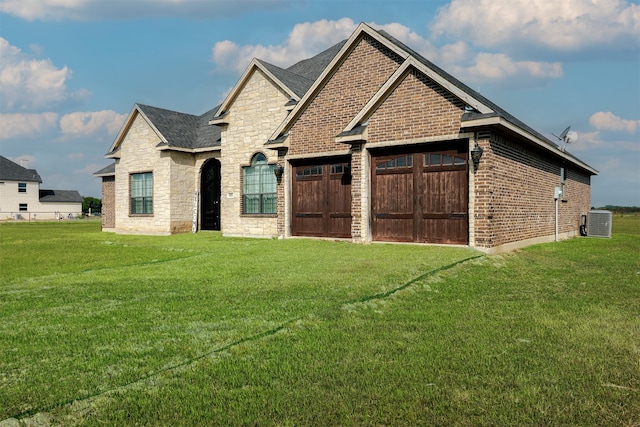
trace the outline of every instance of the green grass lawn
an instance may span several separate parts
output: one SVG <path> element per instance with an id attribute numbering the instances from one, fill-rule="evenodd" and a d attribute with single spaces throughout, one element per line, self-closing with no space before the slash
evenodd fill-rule
<path id="1" fill-rule="evenodd" d="M 221 238 L 218 233 L 187 234 L 167 237 L 132 236 L 101 233 L 95 222 L 0 223 L 0 419 L 44 420 L 57 425 L 477 425 L 638 425 L 640 421 L 640 217 L 615 217 L 612 239 L 580 238 L 532 247 L 503 256 L 486 256 L 467 248 L 376 244 L 368 245 L 300 239 L 276 240 Z"/>

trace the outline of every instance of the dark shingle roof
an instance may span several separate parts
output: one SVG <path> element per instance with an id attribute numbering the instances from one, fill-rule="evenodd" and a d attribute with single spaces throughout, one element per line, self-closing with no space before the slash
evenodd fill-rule
<path id="1" fill-rule="evenodd" d="M 305 77 L 260 60 L 256 60 L 259 62 L 270 72 L 284 84 L 294 92 L 298 97 L 302 97 L 312 85 L 314 81 Z"/>
<path id="2" fill-rule="evenodd" d="M 14 181 L 35 182 L 41 183 L 43 181 L 35 169 L 27 169 L 10 160 L 3 156 L 0 156 L 0 180 Z"/>
<path id="3" fill-rule="evenodd" d="M 204 113 L 200 116 L 198 118 L 199 123 L 196 132 L 196 140 L 193 148 L 200 148 L 219 147 L 221 144 L 221 127 L 209 125 L 209 121 L 213 119 L 217 110 L 218 110 L 219 106 L 217 106 L 212 109 Z"/>
<path id="4" fill-rule="evenodd" d="M 470 95 L 494 111 L 497 115 L 542 140 L 552 145 L 557 147 L 557 144 L 523 122 L 490 100 L 457 79 L 418 53 L 383 30 L 377 30 L 378 33 L 407 52 L 413 57 L 424 65 L 431 69 L 450 83 L 464 92 Z M 464 114 L 463 119 L 470 119 L 478 117 L 480 114 Z"/>
<path id="5" fill-rule="evenodd" d="M 83 198 L 78 191 L 74 190 L 39 190 L 39 201 L 43 203 L 54 202 L 79 203 L 83 203 Z"/>
<path id="6" fill-rule="evenodd" d="M 197 116 L 142 104 L 136 104 L 137 108 L 146 116 L 161 134 L 167 142 L 159 144 L 171 147 L 191 149 L 219 147 L 221 143 L 221 127 L 209 125 L 209 121 L 213 119 L 220 106 L 217 106 L 201 115 Z M 264 67 L 299 97 L 303 96 L 344 44 L 346 40 L 327 49 L 314 57 L 303 60 L 286 69 L 258 60 Z M 102 176 L 114 173 L 115 169 L 106 171 L 111 165 L 93 174 L 97 176 Z"/>
<path id="7" fill-rule="evenodd" d="M 220 128 L 208 125 L 208 121 L 214 116 L 215 108 L 199 116 L 174 111 L 140 104 L 136 104 L 137 106 L 158 130 L 167 141 L 167 144 L 171 147 L 186 148 L 190 149 L 199 148 L 214 147 L 220 145 Z"/>
<path id="8" fill-rule="evenodd" d="M 347 40 L 343 40 L 335 45 L 312 57 L 301 61 L 287 68 L 287 71 L 291 72 L 312 81 L 312 83 L 317 79 L 327 66 L 333 59 L 341 48 L 343 47 Z"/>
<path id="9" fill-rule="evenodd" d="M 93 173 L 93 175 L 98 177 L 115 175 L 115 162 Z"/>

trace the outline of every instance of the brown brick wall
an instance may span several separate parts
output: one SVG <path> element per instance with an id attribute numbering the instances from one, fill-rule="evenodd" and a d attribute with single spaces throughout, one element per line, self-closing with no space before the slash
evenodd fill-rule
<path id="1" fill-rule="evenodd" d="M 458 134 L 460 127 L 460 121 L 465 103 L 421 73 L 416 70 L 412 70 L 369 119 L 368 132 L 368 141 L 372 143 L 378 142 L 422 138 L 443 135 Z"/>
<path id="2" fill-rule="evenodd" d="M 484 149 L 482 160 L 475 174 L 475 245 L 481 247 L 490 248 L 518 241 L 555 235 L 555 211 L 554 188 L 560 186 L 560 169 L 563 165 L 560 159 L 552 160 L 534 148 L 525 146 L 501 135 L 494 133 L 490 135 L 480 135 L 479 145 Z M 588 211 L 590 202 L 589 176 L 575 169 L 569 169 L 566 184 L 566 202 L 559 202 L 559 233 L 579 234 L 580 213 Z"/>
<path id="3" fill-rule="evenodd" d="M 335 138 L 346 126 L 393 73 L 402 61 L 400 57 L 373 39 L 366 36 L 357 43 L 352 51 L 318 95 L 314 98 L 290 130 L 289 143 L 289 154 L 294 155 L 326 152 L 345 149 L 346 145 L 335 142 Z"/>
<path id="4" fill-rule="evenodd" d="M 106 176 L 102 178 L 102 210 L 101 214 L 102 226 L 103 229 L 111 229 L 115 228 L 115 176 Z"/>

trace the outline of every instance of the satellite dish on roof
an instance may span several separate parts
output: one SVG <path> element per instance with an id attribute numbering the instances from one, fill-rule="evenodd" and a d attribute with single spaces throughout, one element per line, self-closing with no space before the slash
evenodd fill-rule
<path id="1" fill-rule="evenodd" d="M 570 126 L 567 126 L 561 133 L 559 136 L 554 134 L 553 135 L 560 140 L 563 141 L 564 145 L 559 149 L 564 152 L 567 145 L 577 141 L 578 137 L 578 136 L 577 132 L 573 131 L 570 130 Z"/>

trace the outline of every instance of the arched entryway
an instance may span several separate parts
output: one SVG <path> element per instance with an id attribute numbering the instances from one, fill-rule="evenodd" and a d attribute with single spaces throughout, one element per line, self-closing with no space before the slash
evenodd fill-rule
<path id="1" fill-rule="evenodd" d="M 210 159 L 203 165 L 201 175 L 201 187 L 200 191 L 201 197 L 201 230 L 220 230 L 220 203 L 221 191 L 220 162 L 216 159 Z"/>

